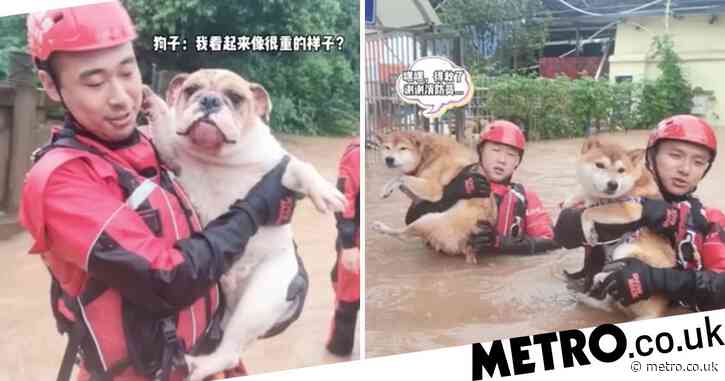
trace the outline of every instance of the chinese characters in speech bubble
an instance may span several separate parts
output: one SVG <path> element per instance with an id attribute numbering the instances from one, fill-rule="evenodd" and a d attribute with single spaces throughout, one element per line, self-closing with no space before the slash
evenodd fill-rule
<path id="1" fill-rule="evenodd" d="M 463 68 L 456 65 L 445 57 L 433 56 L 420 58 L 398 77 L 396 84 L 396 89 L 399 97 L 407 103 L 416 104 L 423 109 L 423 116 L 432 119 L 440 118 L 449 109 L 463 106 L 469 103 L 473 95 L 473 87 L 470 74 Z"/>

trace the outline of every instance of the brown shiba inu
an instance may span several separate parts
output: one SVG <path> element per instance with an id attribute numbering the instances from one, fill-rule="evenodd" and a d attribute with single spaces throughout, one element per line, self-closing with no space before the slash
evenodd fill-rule
<path id="1" fill-rule="evenodd" d="M 594 228 L 594 223 L 622 224 L 638 220 L 641 215 L 641 204 L 634 201 L 636 197 L 662 198 L 652 175 L 645 167 L 644 158 L 646 151 L 642 149 L 628 151 L 616 144 L 592 137 L 583 145 L 577 167 L 577 178 L 582 188 L 581 192 L 571 197 L 564 203 L 563 207 L 583 206 L 587 208 L 582 215 L 582 228 L 588 242 L 604 246 L 603 254 L 607 257 L 599 261 L 599 265 L 590 265 L 596 261 L 587 256 L 583 270 L 575 274 L 568 274 L 571 278 L 588 277 L 585 288 L 603 279 L 608 273 L 600 273 L 603 264 L 616 260 L 629 257 L 636 257 L 648 265 L 661 268 L 672 267 L 676 265 L 676 254 L 666 239 L 644 228 L 634 233 L 629 233 L 614 242 L 598 242 Z M 655 295 L 648 299 L 625 307 L 617 303 L 613 303 L 609 297 L 602 301 L 593 298 L 585 294 L 577 294 L 578 300 L 588 305 L 609 311 L 614 305 L 632 317 L 638 319 L 662 316 L 668 307 L 669 301 L 664 295 Z"/>
<path id="2" fill-rule="evenodd" d="M 382 154 L 387 167 L 398 170 L 401 174 L 389 181 L 384 187 L 380 197 L 387 198 L 397 187 L 412 198 L 435 202 L 441 199 L 444 187 L 466 166 L 476 161 L 475 153 L 447 137 L 421 132 L 395 132 L 379 139 L 383 148 Z M 477 230 L 476 221 L 485 221 L 495 225 L 497 213 L 494 197 L 461 200 L 448 210 L 441 213 L 428 213 L 404 228 L 398 229 L 391 228 L 381 222 L 375 222 L 371 228 L 378 232 L 402 238 L 408 235 L 416 235 L 424 238 L 438 251 L 451 255 L 459 255 L 464 254 L 468 263 L 477 263 L 475 254 L 467 244 L 469 234 Z"/>

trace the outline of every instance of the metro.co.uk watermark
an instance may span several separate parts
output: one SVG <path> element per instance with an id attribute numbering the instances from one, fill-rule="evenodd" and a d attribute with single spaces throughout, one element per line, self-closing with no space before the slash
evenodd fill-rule
<path id="1" fill-rule="evenodd" d="M 701 323 L 697 327 L 684 328 L 677 336 L 669 332 L 661 332 L 655 335 L 640 335 L 630 342 L 623 330 L 614 324 L 605 324 L 597 327 L 587 335 L 578 329 L 511 338 L 508 342 L 511 356 L 507 357 L 503 342 L 499 340 L 494 341 L 486 348 L 480 343 L 472 344 L 472 380 L 482 380 L 486 372 L 489 377 L 494 377 L 497 369 L 501 377 L 533 373 L 537 371 L 590 365 L 592 360 L 587 355 L 583 349 L 588 348 L 592 358 L 600 362 L 607 363 L 619 360 L 626 355 L 631 359 L 650 356 L 654 353 L 666 354 L 676 351 L 694 350 L 725 345 L 724 335 L 720 331 L 722 324 L 714 324 L 706 314 Z M 677 371 L 682 368 L 683 373 L 689 364 L 660 365 L 656 363 L 645 363 L 644 371 Z M 614 338 L 615 345 L 613 349 L 605 351 L 601 344 L 604 337 Z M 540 361 L 532 359 L 529 351 L 532 346 L 538 346 L 542 355 Z M 717 362 L 709 364 L 695 364 L 708 372 L 718 372 Z M 636 360 L 632 364 L 631 370 L 642 371 L 642 363 Z M 555 361 L 554 351 L 559 350 L 559 361 Z"/>

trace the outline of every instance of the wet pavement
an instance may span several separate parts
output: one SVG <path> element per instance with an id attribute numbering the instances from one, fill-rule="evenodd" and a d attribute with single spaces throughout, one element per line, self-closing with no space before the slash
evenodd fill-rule
<path id="1" fill-rule="evenodd" d="M 31 245 L 31 239 L 26 233 L 22 233 L 0 242 L 0 254 L 3 258 L 4 270 L 0 271 L 0 325 L 4 333 L 0 347 L 0 380 L 48 381 L 55 378 L 66 345 L 66 338 L 58 334 L 49 308 L 49 277 L 39 258 L 25 254 Z M 301 318 L 279 336 L 258 342 L 242 356 L 251 374 L 345 361 L 350 358 L 339 358 L 327 353 L 324 347 L 334 306 L 334 298 L 330 284 L 329 272 L 334 261 L 335 221 L 332 215 L 319 215 L 308 200 L 298 203 L 293 222 L 297 242 L 310 278 L 310 289 Z M 311 162 L 328 180 L 335 182 L 337 161 L 351 139 L 294 137 L 286 137 L 281 139 L 285 147 L 298 158 Z M 356 337 L 356 344 L 351 358 L 357 359 L 360 355 L 359 337 Z"/>
<path id="2" fill-rule="evenodd" d="M 403 241 L 376 233 L 367 228 L 366 236 L 366 357 L 372 357 L 459 345 L 551 331 L 594 326 L 605 323 L 627 321 L 621 313 L 607 313 L 576 303 L 572 293 L 566 286 L 562 270 L 577 271 L 583 263 L 583 249 L 567 250 L 563 249 L 536 256 L 499 256 L 479 257 L 479 265 L 467 265 L 463 258 L 440 255 L 427 248 L 420 240 Z M 575 163 L 583 138 L 530 143 L 514 180 L 537 192 L 554 221 L 558 210 L 558 204 L 576 189 Z M 366 168 L 366 226 L 377 220 L 394 227 L 402 226 L 409 199 L 398 191 L 384 201 L 377 196 L 391 173 L 373 151 L 368 150 Z M 721 178 L 723 155 L 721 155 L 697 193 L 708 207 L 725 208 L 725 198 L 720 189 L 725 183 Z M 648 134 L 642 130 L 609 135 L 628 148 L 645 148 Z M 718 129 L 718 138 L 723 141 L 725 134 Z"/>

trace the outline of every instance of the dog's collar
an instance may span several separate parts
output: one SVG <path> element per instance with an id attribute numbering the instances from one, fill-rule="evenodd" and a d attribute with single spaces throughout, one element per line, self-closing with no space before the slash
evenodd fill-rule
<path id="1" fill-rule="evenodd" d="M 619 198 L 613 199 L 600 199 L 599 201 L 595 202 L 592 204 L 588 205 L 588 207 L 595 207 L 607 205 L 615 203 L 628 202 L 641 202 L 641 197 L 624 196 Z"/>
<path id="2" fill-rule="evenodd" d="M 404 173 L 408 176 L 415 176 L 418 172 L 423 163 L 422 159 L 419 163 L 413 170 L 406 173 Z"/>

